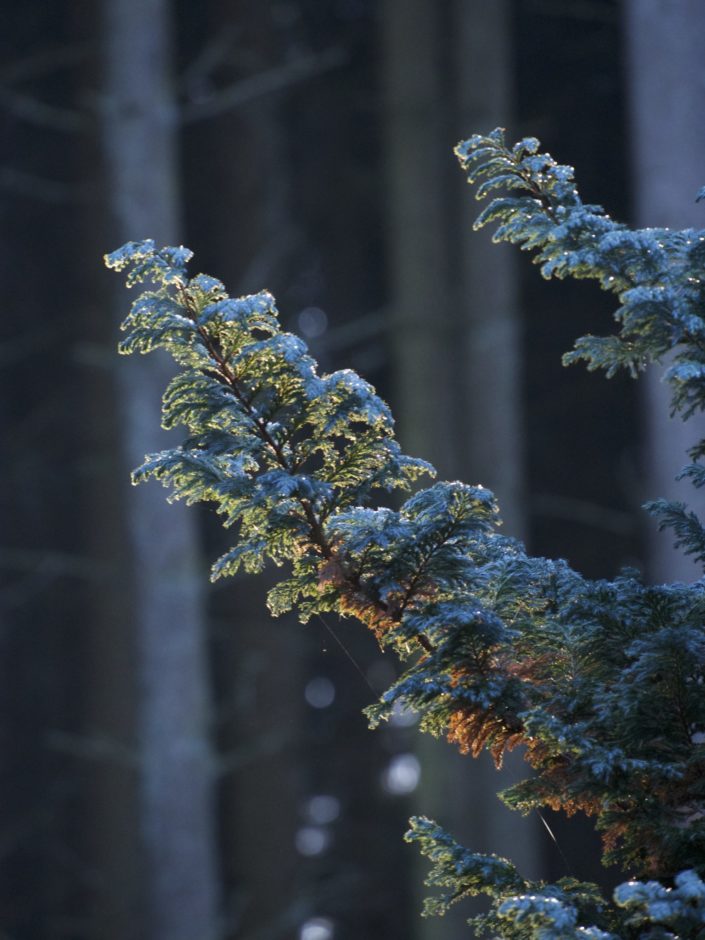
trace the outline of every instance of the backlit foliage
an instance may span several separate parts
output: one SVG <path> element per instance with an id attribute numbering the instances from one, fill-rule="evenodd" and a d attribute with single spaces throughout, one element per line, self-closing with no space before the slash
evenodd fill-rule
<path id="1" fill-rule="evenodd" d="M 426 462 L 404 456 L 394 438 L 391 413 L 366 382 L 350 370 L 320 376 L 302 340 L 281 330 L 271 294 L 230 299 L 219 280 L 186 272 L 191 252 L 145 241 L 128 244 L 105 258 L 109 267 L 128 270 L 128 283 L 149 282 L 125 321 L 124 354 L 166 348 L 181 368 L 164 395 L 164 427 L 184 426 L 187 435 L 181 446 L 146 458 L 133 480 L 158 479 L 171 490 L 171 499 L 212 502 L 236 533 L 234 547 L 213 565 L 213 577 L 262 569 L 268 559 L 287 570 L 268 598 L 274 615 L 296 607 L 302 619 L 331 611 L 358 619 L 407 664 L 403 675 L 367 712 L 374 727 L 399 706 L 418 712 L 423 730 L 445 736 L 467 754 L 489 749 L 499 766 L 505 751 L 521 744 L 534 773 L 501 795 L 507 804 L 524 812 L 543 806 L 592 815 L 604 837 L 605 861 L 621 865 L 626 874 L 651 880 L 621 884 L 610 902 L 595 887 L 566 878 L 554 885 L 526 882 L 506 860 L 470 853 L 430 820 L 414 819 L 408 835 L 434 863 L 428 883 L 443 892 L 427 902 L 427 913 L 441 913 L 460 898 L 484 893 L 491 909 L 474 922 L 491 936 L 507 938 L 692 938 L 705 936 L 705 661 L 705 584 L 646 586 L 633 571 L 609 581 L 588 581 L 562 561 L 530 557 L 520 543 L 497 532 L 498 509 L 488 489 L 441 482 L 413 493 L 396 509 L 384 505 L 385 491 L 408 491 L 418 477 L 434 472 Z M 582 337 L 565 361 L 586 360 L 590 369 L 640 371 L 647 362 L 675 349 L 669 372 L 674 410 L 687 417 L 705 404 L 705 233 L 656 229 L 632 231 L 579 199 L 571 168 L 558 165 L 530 138 L 508 149 L 500 130 L 460 144 L 456 152 L 480 198 L 494 196 L 476 224 L 498 223 L 494 237 L 532 250 L 544 276 L 592 278 L 618 298 L 617 332 L 607 337 Z M 655 501 L 648 507 L 698 561 L 705 557 L 705 530 L 685 506 Z M 691 449 L 693 464 L 684 471 L 697 486 L 705 482 L 702 441 Z"/>

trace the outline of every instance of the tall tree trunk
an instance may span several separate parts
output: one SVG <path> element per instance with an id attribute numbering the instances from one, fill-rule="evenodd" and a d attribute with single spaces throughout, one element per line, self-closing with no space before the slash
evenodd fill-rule
<path id="1" fill-rule="evenodd" d="M 168 507 L 156 492 L 144 487 L 125 495 L 124 514 L 130 557 L 130 616 L 135 639 L 139 830 L 145 913 L 144 936 L 152 940 L 208 940 L 217 936 L 217 886 L 214 823 L 213 766 L 208 740 L 209 694 L 202 570 L 197 560 L 196 515 L 182 507 Z M 151 237 L 162 243 L 178 243 L 180 231 L 175 100 L 171 81 L 172 29 L 169 0 L 103 0 L 102 16 L 105 74 L 102 136 L 114 242 Z M 132 360 L 116 367 L 116 392 L 121 406 L 119 430 L 125 474 L 160 444 L 154 434 L 159 421 L 159 396 L 170 374 L 170 364 Z M 125 292 L 116 299 L 118 309 L 124 314 Z"/>
<path id="2" fill-rule="evenodd" d="M 457 345 L 460 394 L 455 397 L 455 421 L 459 431 L 459 461 L 465 472 L 497 493 L 507 534 L 524 539 L 528 536 L 524 487 L 524 446 L 522 420 L 522 380 L 520 324 L 515 254 L 508 245 L 492 245 L 490 231 L 473 232 L 468 187 L 458 172 L 452 209 L 456 212 L 458 253 L 456 257 L 457 313 L 459 340 Z M 454 69 L 456 104 L 452 128 L 458 139 L 505 124 L 511 119 L 512 66 L 509 43 L 510 17 L 509 3 L 503 0 L 487 4 L 479 0 L 453 0 Z"/>
<path id="3" fill-rule="evenodd" d="M 456 436 L 452 426 L 452 392 L 448 379 L 451 373 L 452 323 L 447 228 L 445 173 L 452 164 L 444 92 L 444 55 L 441 5 L 422 0 L 385 0 L 382 10 L 386 170 L 391 307 L 391 354 L 394 379 L 394 407 L 405 449 L 435 461 L 441 476 L 451 476 L 457 464 Z"/>
<path id="4" fill-rule="evenodd" d="M 702 54 L 702 36 L 705 29 L 705 6 L 698 0 L 627 0 L 624 24 L 627 53 L 630 104 L 635 218 L 641 226 L 705 227 L 705 209 L 694 201 L 697 190 L 705 183 L 705 125 L 702 114 L 705 61 Z M 643 400 L 646 446 L 645 498 L 663 497 L 685 501 L 705 519 L 705 495 L 685 482 L 676 483 L 675 476 L 687 462 L 686 450 L 705 435 L 705 421 L 701 415 L 684 424 L 680 418 L 669 418 L 669 388 L 662 380 L 663 368 L 652 368 L 645 378 Z M 701 575 L 700 568 L 673 547 L 671 532 L 658 533 L 654 523 L 649 523 L 648 564 L 650 576 L 662 581 L 693 580 Z"/>
<path id="5" fill-rule="evenodd" d="M 523 462 L 519 384 L 519 333 L 513 270 L 509 255 L 471 232 L 472 217 L 450 149 L 463 136 L 507 122 L 509 106 L 508 4 L 470 0 L 431 5 L 423 0 L 387 0 L 383 9 L 387 175 L 395 410 L 405 450 L 434 461 L 441 478 L 459 477 L 488 486 L 498 494 L 509 534 L 522 536 L 526 527 L 521 495 Z M 424 739 L 420 747 L 422 771 L 418 808 L 432 816 L 472 848 L 509 855 L 526 875 L 536 875 L 538 842 L 534 826 L 501 806 L 495 792 L 511 784 L 525 767 L 511 766 L 499 776 L 487 758 L 473 762 L 452 752 L 445 744 Z M 419 921 L 418 936 L 428 940 L 445 940 L 466 931 L 467 910 L 442 919 Z"/>

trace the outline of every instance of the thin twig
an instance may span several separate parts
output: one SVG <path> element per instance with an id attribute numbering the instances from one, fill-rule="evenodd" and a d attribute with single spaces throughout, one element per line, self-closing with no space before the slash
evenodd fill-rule
<path id="1" fill-rule="evenodd" d="M 55 576 L 72 577 L 83 580 L 94 581 L 105 580 L 115 573 L 111 567 L 90 557 L 52 550 L 28 550 L 0 546 L 0 570 L 49 574 Z"/>
<path id="2" fill-rule="evenodd" d="M 80 202 L 86 199 L 90 189 L 86 184 L 78 184 L 49 179 L 25 172 L 10 166 L 0 166 L 0 188 L 17 195 L 54 205 L 63 205 Z"/>
<path id="3" fill-rule="evenodd" d="M 89 130 L 92 126 L 92 122 L 89 116 L 75 109 L 63 108 L 47 104 L 31 95 L 8 88 L 0 86 L 0 106 L 15 117 L 37 126 L 66 133 L 80 133 Z"/>
<path id="4" fill-rule="evenodd" d="M 56 70 L 77 65 L 91 54 L 94 48 L 91 44 L 85 43 L 41 50 L 37 52 L 10 63 L 0 70 L 0 85 L 4 86 L 41 77 Z"/>
<path id="5" fill-rule="evenodd" d="M 0 69 L 0 105 L 16 117 L 39 126 L 69 133 L 83 132 L 92 124 L 88 115 L 74 109 L 62 108 L 47 104 L 28 94 L 13 87 L 20 83 L 44 77 L 52 72 L 77 65 L 92 53 L 93 47 L 87 43 L 54 49 L 42 50 L 35 54 L 27 56 Z"/>
<path id="6" fill-rule="evenodd" d="M 300 57 L 287 64 L 270 69 L 241 80 L 219 91 L 207 100 L 186 104 L 181 111 L 181 119 L 184 124 L 211 118 L 251 103 L 267 95 L 287 90 L 293 86 L 343 65 L 348 61 L 348 54 L 340 47 L 334 47 L 319 54 Z"/>
<path id="7" fill-rule="evenodd" d="M 91 761 L 106 762 L 132 769 L 138 769 L 140 765 L 140 758 L 137 752 L 114 738 L 104 734 L 88 734 L 82 735 L 58 731 L 48 732 L 46 743 L 50 749 L 78 759 Z"/>
<path id="8" fill-rule="evenodd" d="M 227 55 L 233 47 L 238 30 L 232 22 L 216 34 L 199 52 L 184 70 L 179 81 L 180 88 L 187 97 L 191 94 L 190 90 L 199 83 L 209 78 L 225 60 Z"/>

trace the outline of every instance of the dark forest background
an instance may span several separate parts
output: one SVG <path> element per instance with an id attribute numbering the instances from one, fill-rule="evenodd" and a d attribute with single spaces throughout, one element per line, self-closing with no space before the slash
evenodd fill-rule
<path id="1" fill-rule="evenodd" d="M 489 233 L 470 232 L 477 207 L 451 152 L 458 139 L 502 125 L 512 137 L 536 134 L 559 161 L 576 165 L 582 195 L 621 219 L 647 224 L 702 225 L 693 197 L 705 180 L 699 36 L 705 12 L 695 0 L 378 0 L 34 0 L 4 6 L 0 46 L 0 412 L 4 427 L 0 464 L 0 936 L 5 940 L 349 940 L 463 937 L 462 921 L 420 922 L 422 866 L 401 838 L 411 812 L 426 811 L 478 849 L 510 854 L 536 876 L 600 878 L 598 841 L 585 821 L 531 820 L 509 818 L 494 797 L 502 782 L 487 764 L 454 757 L 443 744 L 418 740 L 411 715 L 371 734 L 360 711 L 395 678 L 395 667 L 356 623 L 271 621 L 264 608 L 265 578 L 208 586 L 208 565 L 233 542 L 211 512 L 166 506 L 156 485 L 133 491 L 128 470 L 167 439 L 158 428 L 158 397 L 169 365 L 117 359 L 117 325 L 131 298 L 102 266 L 102 253 L 131 238 L 187 244 L 197 252 L 193 268 L 223 279 L 233 295 L 270 288 L 288 328 L 303 335 L 326 370 L 355 367 L 392 403 L 406 450 L 435 462 L 441 474 L 496 488 L 509 532 L 527 539 L 533 553 L 564 557 L 588 576 L 611 576 L 624 564 L 644 568 L 657 578 L 690 576 L 651 535 L 638 507 L 654 491 L 658 451 L 681 454 L 657 416 L 664 408 L 630 382 L 561 368 L 560 356 L 582 332 L 609 330 L 611 303 L 591 284 L 544 283 L 527 259 L 490 245 Z"/>

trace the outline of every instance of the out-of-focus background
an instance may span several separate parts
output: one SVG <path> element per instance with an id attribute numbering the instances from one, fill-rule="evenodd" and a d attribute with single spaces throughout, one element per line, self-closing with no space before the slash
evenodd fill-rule
<path id="1" fill-rule="evenodd" d="M 117 277 L 102 270 L 101 255 L 130 238 L 187 244 L 197 252 L 193 268 L 220 277 L 236 295 L 268 287 L 277 297 L 285 326 L 303 336 L 326 370 L 353 366 L 391 400 L 406 450 L 435 462 L 442 476 L 484 483 L 499 493 L 507 532 L 526 539 L 533 553 L 562 556 L 590 577 L 612 576 L 623 565 L 639 566 L 657 579 L 691 577 L 637 510 L 644 498 L 664 494 L 683 457 L 678 428 L 658 419 L 666 410 L 657 377 L 640 384 L 561 368 L 560 356 L 579 334 L 608 331 L 614 303 L 591 284 L 544 283 L 527 259 L 470 230 L 477 207 L 451 152 L 458 139 L 504 125 L 513 137 L 536 134 L 561 162 L 576 164 L 582 196 L 637 224 L 703 225 L 693 195 L 705 181 L 704 60 L 705 6 L 694 0 L 69 0 L 4 4 L 0 46 L 0 293 L 0 411 L 4 425 L 0 464 L 0 866 L 0 936 L 5 940 L 440 940 L 463 937 L 469 909 L 438 923 L 420 920 L 423 866 L 401 837 L 411 812 L 431 814 L 470 846 L 513 856 L 528 875 L 601 878 L 598 841 L 584 820 L 521 819 L 502 811 L 494 793 L 521 770 L 520 758 L 499 779 L 488 762 L 455 757 L 443 743 L 421 740 L 408 714 L 371 734 L 360 711 L 394 680 L 396 667 L 357 623 L 271 621 L 264 608 L 266 577 L 208 586 L 208 567 L 233 540 L 210 511 L 166 506 L 159 487 L 130 488 L 128 469 L 171 439 L 158 429 L 158 399 L 169 365 L 117 359 L 117 323 L 131 301 Z"/>

